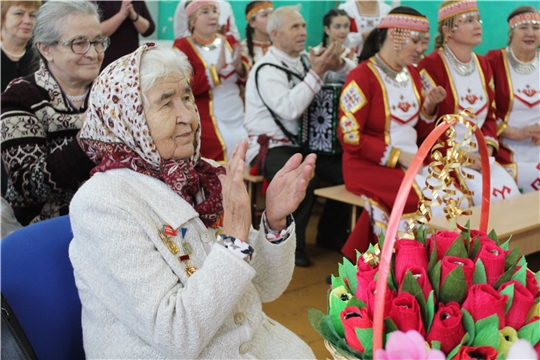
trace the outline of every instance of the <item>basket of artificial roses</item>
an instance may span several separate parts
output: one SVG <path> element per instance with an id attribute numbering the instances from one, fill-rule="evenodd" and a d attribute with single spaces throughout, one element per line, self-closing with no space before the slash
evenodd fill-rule
<path id="1" fill-rule="evenodd" d="M 538 359 L 540 352 L 540 272 L 534 273 L 528 269 L 525 258 L 519 255 L 519 248 L 509 249 L 509 239 L 499 239 L 494 231 L 486 233 L 489 210 L 489 165 L 487 149 L 481 132 L 461 116 L 455 115 L 444 119 L 422 144 L 403 181 L 391 214 L 386 234 L 375 246 L 371 245 L 366 252 L 357 254 L 356 266 L 346 258 L 339 266 L 339 276 L 332 276 L 332 284 L 328 294 L 327 313 L 314 309 L 309 310 L 309 321 L 325 340 L 325 345 L 336 359 Z M 467 225 L 458 232 L 444 231 L 428 234 L 425 227 L 417 227 L 412 238 L 396 238 L 398 222 L 414 177 L 433 144 L 458 122 L 467 125 L 476 136 L 482 160 L 483 176 L 483 202 L 479 230 L 470 230 Z"/>

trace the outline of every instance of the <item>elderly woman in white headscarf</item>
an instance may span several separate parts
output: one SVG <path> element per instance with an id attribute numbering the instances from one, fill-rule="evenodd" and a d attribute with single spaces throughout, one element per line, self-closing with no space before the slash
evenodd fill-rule
<path id="1" fill-rule="evenodd" d="M 89 111 L 78 139 L 87 153 L 97 164 L 92 176 L 79 190 L 72 201 L 70 214 L 74 237 L 70 247 L 70 255 L 82 305 L 82 321 L 86 356 L 94 358 L 314 358 L 311 349 L 294 334 L 265 315 L 260 303 L 274 300 L 282 294 L 293 276 L 295 243 L 294 222 L 291 214 L 305 195 L 305 188 L 312 176 L 316 156 L 310 155 L 302 162 L 301 156 L 292 157 L 268 187 L 267 207 L 258 231 L 250 229 L 251 217 L 249 199 L 243 184 L 245 141 L 236 145 L 226 170 L 214 162 L 200 157 L 200 121 L 189 83 L 190 69 L 187 60 L 176 51 L 147 45 L 113 63 L 101 73 L 91 93 Z"/>

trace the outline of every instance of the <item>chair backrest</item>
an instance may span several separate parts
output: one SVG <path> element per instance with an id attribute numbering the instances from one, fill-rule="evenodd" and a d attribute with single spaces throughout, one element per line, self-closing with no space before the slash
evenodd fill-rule
<path id="1" fill-rule="evenodd" d="M 75 283 L 72 266 L 68 254 L 68 246 L 73 236 L 70 223 L 69 216 L 62 216 L 28 226 L 14 232 L 1 241 L 1 281 L 2 291 L 25 332 L 39 359 L 84 359 L 81 320 L 81 304 Z"/>

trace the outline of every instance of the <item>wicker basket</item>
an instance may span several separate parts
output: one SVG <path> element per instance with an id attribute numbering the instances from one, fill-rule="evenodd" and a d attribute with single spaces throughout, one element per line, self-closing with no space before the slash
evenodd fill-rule
<path id="1" fill-rule="evenodd" d="M 452 126 L 458 123 L 472 122 L 465 120 L 461 114 L 445 116 L 443 121 L 433 130 L 420 147 L 411 164 L 399 189 L 397 197 L 391 212 L 384 241 L 384 245 L 381 254 L 376 289 L 375 303 L 373 323 L 373 354 L 377 349 L 381 349 L 383 344 L 383 315 L 386 286 L 387 281 L 390 271 L 391 259 L 400 218 L 405 206 L 405 203 L 411 189 L 415 177 L 422 165 L 425 158 L 440 137 Z M 490 199 L 490 171 L 489 156 L 486 143 L 483 135 L 480 129 L 476 127 L 474 134 L 477 140 L 482 162 L 482 203 L 479 230 L 486 232 L 488 223 Z M 325 340 L 325 345 L 334 359 L 339 360 L 343 359 L 348 360 L 352 358 L 340 354 L 338 349 Z"/>

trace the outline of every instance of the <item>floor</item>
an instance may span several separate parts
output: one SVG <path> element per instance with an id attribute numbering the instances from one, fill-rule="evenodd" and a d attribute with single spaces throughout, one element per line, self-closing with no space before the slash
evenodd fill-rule
<path id="1" fill-rule="evenodd" d="M 342 256 L 336 252 L 315 247 L 316 227 L 322 205 L 316 204 L 313 215 L 308 226 L 306 252 L 312 261 L 312 266 L 306 268 L 296 267 L 289 287 L 281 297 L 272 303 L 267 303 L 263 305 L 265 313 L 291 330 L 309 344 L 318 359 L 326 359 L 331 358 L 330 354 L 326 349 L 322 339 L 309 323 L 307 315 L 309 309 L 314 308 L 325 311 L 326 307 L 326 295 L 328 288 L 326 277 L 332 273 L 337 274 L 338 268 L 338 263 L 342 261 Z M 540 251 L 527 257 L 529 268 L 534 271 L 540 271 Z"/>

